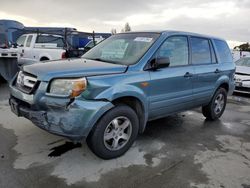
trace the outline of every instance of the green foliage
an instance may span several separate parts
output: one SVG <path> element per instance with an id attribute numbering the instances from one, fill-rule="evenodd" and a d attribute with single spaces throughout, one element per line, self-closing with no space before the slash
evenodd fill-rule
<path id="1" fill-rule="evenodd" d="M 125 32 L 127 32 L 131 31 L 131 27 L 130 27 L 129 23 L 126 23 L 124 29 Z"/>
<path id="2" fill-rule="evenodd" d="M 246 51 L 250 52 L 250 44 L 249 43 L 245 43 L 238 46 L 235 46 L 234 49 L 242 51 Z"/>

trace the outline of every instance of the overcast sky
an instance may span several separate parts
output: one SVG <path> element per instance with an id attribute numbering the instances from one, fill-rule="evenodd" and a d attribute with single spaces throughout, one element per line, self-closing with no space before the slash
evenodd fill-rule
<path id="1" fill-rule="evenodd" d="M 27 26 L 49 26 L 74 27 L 82 31 L 110 32 L 111 28 L 116 28 L 119 32 L 126 22 L 129 22 L 133 30 L 160 30 L 167 29 L 188 31 L 218 36 L 227 40 L 232 47 L 240 42 L 250 42 L 250 0 L 152 0 L 63 0 L 1 0 L 0 11 L 0 19 L 13 19 L 21 22 Z"/>

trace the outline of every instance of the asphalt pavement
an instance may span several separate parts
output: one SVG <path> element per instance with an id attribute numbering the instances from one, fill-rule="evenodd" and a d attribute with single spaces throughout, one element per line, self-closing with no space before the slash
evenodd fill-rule
<path id="1" fill-rule="evenodd" d="M 38 128 L 26 119 L 17 117 L 11 113 L 8 103 L 9 94 L 7 84 L 0 83 L 0 188 L 54 187 L 74 187 L 131 188 L 171 187 L 182 188 L 188 187 L 207 188 L 250 188 L 250 96 L 244 95 L 230 96 L 225 112 L 221 119 L 210 123 L 202 116 L 200 109 L 196 109 L 177 114 L 160 120 L 149 122 L 144 134 L 139 136 L 132 148 L 126 154 L 120 158 L 106 161 L 98 158 L 88 149 L 85 143 L 75 144 L 61 137 L 50 134 Z"/>

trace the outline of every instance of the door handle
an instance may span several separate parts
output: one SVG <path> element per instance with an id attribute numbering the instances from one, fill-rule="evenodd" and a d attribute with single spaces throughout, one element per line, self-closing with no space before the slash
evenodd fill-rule
<path id="1" fill-rule="evenodd" d="M 221 72 L 219 69 L 217 69 L 213 72 L 217 74 Z"/>
<path id="2" fill-rule="evenodd" d="M 184 76 L 184 77 L 188 78 L 193 76 L 194 75 L 188 72 L 186 72 Z"/>

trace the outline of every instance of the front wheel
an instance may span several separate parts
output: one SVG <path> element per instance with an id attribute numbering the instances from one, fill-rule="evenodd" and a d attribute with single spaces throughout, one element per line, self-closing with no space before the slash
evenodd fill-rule
<path id="1" fill-rule="evenodd" d="M 202 112 L 205 117 L 209 120 L 215 120 L 221 117 L 225 109 L 227 100 L 227 91 L 223 88 L 219 88 L 215 93 L 212 99 L 208 105 L 203 107 L 202 108 Z"/>
<path id="2" fill-rule="evenodd" d="M 106 159 L 110 159 L 118 157 L 124 154 L 131 146 L 135 140 L 138 134 L 139 126 L 139 121 L 137 115 L 133 109 L 128 106 L 124 105 L 119 105 L 109 111 L 99 120 L 87 139 L 88 146 L 95 154 L 101 158 Z"/>

